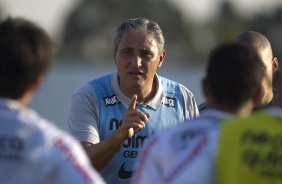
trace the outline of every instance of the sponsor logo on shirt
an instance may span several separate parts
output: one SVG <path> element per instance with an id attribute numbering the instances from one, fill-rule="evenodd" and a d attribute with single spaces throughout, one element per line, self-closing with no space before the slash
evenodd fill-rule
<path id="1" fill-rule="evenodd" d="M 139 135 L 135 135 L 125 141 L 123 145 L 124 148 L 141 148 L 144 142 L 144 140 L 148 137 L 146 136 Z"/>
<path id="2" fill-rule="evenodd" d="M 130 138 L 126 140 L 123 144 L 123 147 L 126 148 L 141 148 L 144 142 L 147 137 L 147 135 L 137 134 L 134 135 Z M 115 118 L 113 118 L 110 120 L 109 129 L 111 131 L 115 130 L 119 128 L 120 125 L 121 127 L 122 120 L 119 120 Z"/>
<path id="3" fill-rule="evenodd" d="M 176 100 L 175 98 L 169 97 L 164 96 L 162 100 L 162 104 L 166 105 L 167 106 L 175 108 Z"/>
<path id="4" fill-rule="evenodd" d="M 5 161 L 3 160 L 12 161 L 19 161 L 24 158 L 22 158 L 22 151 L 24 150 L 25 146 L 24 141 L 20 138 L 16 136 L 5 135 L 1 135 L 0 138 L 0 160 Z"/>
<path id="5" fill-rule="evenodd" d="M 117 99 L 116 95 L 114 95 L 109 97 L 104 97 L 104 101 L 106 106 L 112 106 L 117 104 L 121 102 Z"/>
<path id="6" fill-rule="evenodd" d="M 130 170 L 126 170 L 125 167 L 125 163 L 127 162 L 124 162 L 120 168 L 118 172 L 118 177 L 122 179 L 127 179 L 132 177 L 132 171 Z"/>
<path id="7" fill-rule="evenodd" d="M 275 178 L 282 179 L 282 151 L 281 147 L 282 143 L 282 133 L 273 132 L 249 130 L 245 130 L 241 135 L 240 139 L 241 141 L 241 155 L 242 163 L 249 168 L 249 169 L 258 173 L 264 177 Z"/>
<path id="8" fill-rule="evenodd" d="M 119 151 L 120 152 L 120 156 L 123 157 L 123 160 L 131 159 L 135 159 L 137 158 L 139 149 L 141 148 L 143 144 L 147 137 L 147 135 L 144 135 L 136 133 L 135 135 L 134 135 L 130 138 L 124 141 Z M 118 171 L 118 177 L 121 179 L 128 179 L 132 177 L 132 169 L 129 163 L 127 165 L 125 161 L 124 161 L 122 165 L 120 167 Z M 113 131 L 119 128 L 120 125 L 121 127 L 122 119 L 120 120 L 113 118 L 110 120 L 109 129 L 111 131 Z"/>

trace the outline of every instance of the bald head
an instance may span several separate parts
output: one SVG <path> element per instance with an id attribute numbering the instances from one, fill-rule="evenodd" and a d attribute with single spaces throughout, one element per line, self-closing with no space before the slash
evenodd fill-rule
<path id="1" fill-rule="evenodd" d="M 258 55 L 259 55 L 261 60 L 260 59 L 262 69 L 265 71 L 265 75 L 262 81 L 263 94 L 261 100 L 258 105 L 263 106 L 271 102 L 273 98 L 273 87 L 272 89 L 273 74 L 276 69 L 278 65 L 278 61 L 277 58 L 273 58 L 273 54 L 270 42 L 269 41 L 265 36 L 257 32 L 252 31 L 248 31 L 240 34 L 235 38 L 234 42 L 238 43 L 243 44 L 257 51 Z"/>
<path id="2" fill-rule="evenodd" d="M 273 55 L 271 45 L 268 39 L 263 35 L 257 32 L 252 31 L 248 31 L 240 34 L 236 37 L 234 41 L 238 43 L 241 43 L 253 48 L 254 49 L 258 51 L 258 53 L 267 52 L 266 54 L 270 54 L 269 55 L 272 59 Z"/>

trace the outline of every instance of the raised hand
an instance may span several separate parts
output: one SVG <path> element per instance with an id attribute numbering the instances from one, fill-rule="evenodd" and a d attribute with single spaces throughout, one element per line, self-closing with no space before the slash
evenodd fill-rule
<path id="1" fill-rule="evenodd" d="M 149 118 L 149 114 L 146 114 L 137 109 L 136 110 L 137 99 L 137 95 L 134 95 L 132 98 L 131 102 L 128 107 L 127 111 L 125 112 L 123 121 L 121 125 L 121 127 L 127 138 L 131 138 L 134 134 L 136 132 L 140 129 L 144 128 L 145 127 L 145 123 L 148 119 Z"/>

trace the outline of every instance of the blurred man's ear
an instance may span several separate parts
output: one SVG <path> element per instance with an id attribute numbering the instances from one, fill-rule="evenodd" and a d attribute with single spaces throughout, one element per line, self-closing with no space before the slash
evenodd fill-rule
<path id="1" fill-rule="evenodd" d="M 272 65 L 273 73 L 277 71 L 278 69 L 278 60 L 275 56 L 272 60 Z"/>

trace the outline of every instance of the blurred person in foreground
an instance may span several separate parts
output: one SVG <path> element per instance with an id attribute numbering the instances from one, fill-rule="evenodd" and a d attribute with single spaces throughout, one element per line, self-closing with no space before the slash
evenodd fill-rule
<path id="1" fill-rule="evenodd" d="M 251 183 L 262 184 L 282 184 L 282 166 L 281 162 L 282 154 L 282 149 L 281 145 L 282 141 L 282 82 L 281 73 L 277 71 L 276 75 L 277 79 L 276 84 L 276 104 L 260 111 L 258 111 L 248 118 L 240 118 L 228 120 L 222 124 L 222 126 L 210 132 L 209 134 L 214 134 L 218 139 L 216 143 L 218 147 L 217 156 L 217 163 L 216 167 L 217 171 L 217 183 L 220 184 L 247 184 Z"/>
<path id="2" fill-rule="evenodd" d="M 275 90 L 272 85 L 273 83 L 273 77 L 278 68 L 278 60 L 277 58 L 273 56 L 272 48 L 270 43 L 268 39 L 263 35 L 260 33 L 253 31 L 247 31 L 239 34 L 234 40 L 234 42 L 245 44 L 245 45 L 250 47 L 256 50 L 261 59 L 260 62 L 262 68 L 265 72 L 263 79 L 261 82 L 262 92 L 261 98 L 260 99 L 256 105 L 254 109 L 255 110 L 257 110 L 268 107 L 274 103 L 276 98 L 275 95 Z M 198 106 L 200 107 L 199 108 L 200 112 L 205 109 L 206 105 L 207 104 L 203 103 Z"/>
<path id="3" fill-rule="evenodd" d="M 0 123 L 0 179 L 1 183 L 10 184 L 39 184 L 64 184 L 92 183 L 104 184 L 102 178 L 93 169 L 89 160 L 80 144 L 68 134 L 58 129 L 47 120 L 43 119 L 34 111 L 25 106 L 30 102 L 32 95 L 40 85 L 51 62 L 53 53 L 53 48 L 51 40 L 44 30 L 33 23 L 27 20 L 19 18 L 8 18 L 0 23 Z"/>
<path id="4" fill-rule="evenodd" d="M 157 75 L 157 71 L 163 64 L 166 53 L 164 49 L 164 39 L 162 31 L 158 24 L 144 18 L 135 18 L 126 20 L 120 24 L 115 33 L 113 53 L 114 58 L 117 69 L 117 72 L 100 77 L 89 82 L 81 86 L 73 95 L 71 99 L 68 122 L 71 133 L 82 142 L 95 168 L 101 171 L 102 175 L 108 183 L 129 183 L 134 167 L 136 158 L 141 147 L 144 141 L 148 136 L 167 128 L 198 116 L 198 111 L 196 102 L 193 94 L 185 87 L 177 82 L 165 78 Z"/>
<path id="5" fill-rule="evenodd" d="M 209 150 L 216 152 L 216 147 L 213 142 L 217 137 L 210 135 L 206 135 L 207 131 L 219 126 L 225 119 L 238 116 L 248 116 L 259 99 L 261 94 L 260 89 L 260 85 L 264 72 L 261 67 L 259 62 L 260 58 L 254 50 L 244 45 L 236 43 L 229 43 L 218 46 L 214 49 L 209 56 L 206 70 L 206 75 L 202 82 L 202 89 L 206 99 L 207 105 L 207 109 L 201 113 L 200 117 L 187 123 L 184 123 L 176 127 L 153 136 L 146 142 L 138 159 L 135 173 L 132 184 L 151 184 L 170 183 L 181 184 L 214 183 L 215 178 L 213 154 L 208 153 Z"/>

